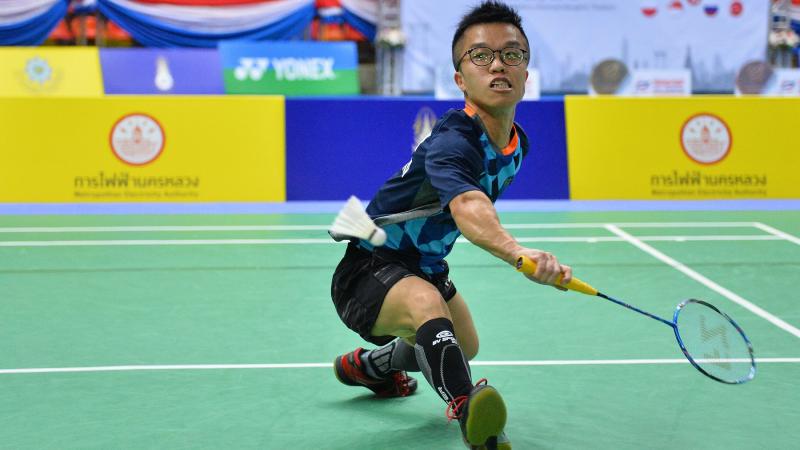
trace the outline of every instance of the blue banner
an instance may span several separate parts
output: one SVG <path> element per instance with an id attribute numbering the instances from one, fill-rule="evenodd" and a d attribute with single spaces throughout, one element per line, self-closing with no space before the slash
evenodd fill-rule
<path id="1" fill-rule="evenodd" d="M 342 200 L 352 195 L 369 200 L 385 180 L 407 163 L 417 142 L 449 108 L 463 108 L 463 102 L 392 98 L 355 98 L 351 99 L 286 99 L 287 200 Z M 513 183 L 503 195 L 502 199 L 569 199 L 569 189 L 566 160 L 566 143 L 563 99 L 523 102 L 518 105 L 516 119 L 530 137 L 531 149 Z"/>
<path id="2" fill-rule="evenodd" d="M 224 88 L 219 54 L 216 50 L 202 49 L 100 49 L 100 58 L 106 94 L 224 94 Z"/>

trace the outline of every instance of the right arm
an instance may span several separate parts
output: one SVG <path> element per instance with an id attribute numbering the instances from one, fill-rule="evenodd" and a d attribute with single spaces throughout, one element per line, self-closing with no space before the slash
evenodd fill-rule
<path id="1" fill-rule="evenodd" d="M 524 255 L 536 262 L 538 268 L 533 275 L 525 275 L 533 281 L 542 284 L 552 285 L 562 290 L 565 289 L 556 284 L 559 276 L 563 274 L 561 285 L 568 284 L 572 276 L 572 270 L 570 266 L 560 264 L 555 256 L 546 252 L 521 246 L 501 225 L 495 209 L 489 198 L 480 190 L 470 190 L 457 195 L 453 198 L 449 204 L 450 211 L 460 231 L 469 241 L 509 264 L 515 266 L 517 258 Z"/>

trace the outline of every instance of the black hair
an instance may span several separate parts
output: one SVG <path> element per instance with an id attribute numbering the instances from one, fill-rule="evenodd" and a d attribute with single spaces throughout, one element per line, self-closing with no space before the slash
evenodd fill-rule
<path id="1" fill-rule="evenodd" d="M 458 71 L 458 64 L 460 60 L 459 55 L 455 55 L 456 44 L 461 38 L 466 30 L 473 25 L 489 23 L 508 23 L 518 28 L 529 46 L 529 41 L 522 27 L 522 20 L 516 10 L 503 3 L 493 0 L 483 2 L 478 6 L 469 11 L 461 20 L 458 25 L 453 37 L 451 50 L 454 68 Z"/>

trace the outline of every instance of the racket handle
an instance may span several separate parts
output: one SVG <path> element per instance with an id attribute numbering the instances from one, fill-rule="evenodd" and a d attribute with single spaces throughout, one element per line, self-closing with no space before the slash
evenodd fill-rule
<path id="1" fill-rule="evenodd" d="M 589 295 L 595 296 L 598 294 L 598 290 L 578 278 L 573 277 L 569 283 L 563 286 L 568 289 Z M 525 256 L 518 256 L 516 265 L 517 271 L 521 272 L 527 275 L 531 275 L 535 273 L 537 266 L 536 262 Z M 563 277 L 563 273 L 559 277 L 557 282 L 559 285 Z"/>

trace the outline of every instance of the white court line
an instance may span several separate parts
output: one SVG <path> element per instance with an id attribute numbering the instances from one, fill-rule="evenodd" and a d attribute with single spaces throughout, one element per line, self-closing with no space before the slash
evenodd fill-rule
<path id="1" fill-rule="evenodd" d="M 150 246 L 173 245 L 269 245 L 302 244 L 340 244 L 330 238 L 307 238 L 305 239 L 190 239 L 168 240 L 61 240 L 49 241 L 45 240 L 37 241 L 0 241 L 0 247 L 46 247 L 69 246 Z"/>
<path id="2" fill-rule="evenodd" d="M 752 312 L 757 315 L 799 338 L 800 338 L 800 329 L 796 328 L 779 318 L 713 281 L 665 254 L 646 244 L 642 240 L 631 235 L 612 224 L 607 224 L 606 228 L 613 233 L 623 238 L 630 243 L 659 260 L 678 270 L 686 275 Z"/>
<path id="3" fill-rule="evenodd" d="M 333 363 L 288 363 L 286 364 L 204 364 L 182 365 L 130 365 L 86 367 L 38 368 L 0 369 L 0 375 L 9 374 L 65 373 L 102 372 L 146 371 L 197 370 L 235 370 L 258 369 L 290 369 L 313 368 L 331 368 Z M 476 366 L 498 367 L 503 366 L 570 366 L 593 365 L 649 365 L 688 364 L 687 359 L 641 359 L 619 360 L 548 360 L 516 361 L 471 361 L 469 365 Z M 757 358 L 755 363 L 800 363 L 800 358 Z M 749 362 L 749 359 L 742 358 L 740 359 L 730 359 L 729 362 Z M 706 361 L 698 360 L 702 363 Z"/>
<path id="4" fill-rule="evenodd" d="M 767 232 L 771 234 L 794 243 L 795 244 L 800 245 L 800 239 L 794 236 L 762 223 L 758 222 L 753 224 L 755 227 Z"/>
<path id="5" fill-rule="evenodd" d="M 159 246 L 182 245 L 294 245 L 317 244 L 340 244 L 346 242 L 337 242 L 329 238 L 300 238 L 296 239 L 284 238 L 276 238 L 272 239 L 198 239 L 142 240 L 47 240 L 25 241 L 0 241 L 0 247 L 56 247 L 79 246 Z M 783 240 L 782 237 L 770 235 L 700 235 L 698 236 L 648 236 L 639 238 L 645 241 L 672 241 L 676 242 L 693 241 L 760 241 Z M 553 237 L 515 237 L 519 243 L 546 242 L 574 242 L 587 243 L 610 242 L 622 242 L 626 239 L 615 236 L 579 237 L 569 236 L 557 236 Z M 462 237 L 457 242 L 465 243 L 470 242 Z"/>
<path id="6" fill-rule="evenodd" d="M 83 233 L 94 232 L 98 233 L 119 232 L 190 232 L 213 231 L 299 231 L 328 230 L 330 225 L 222 225 L 200 226 L 159 226 L 98 226 L 64 227 L 0 227 L 0 233 Z M 753 222 L 633 222 L 631 223 L 619 223 L 618 226 L 629 228 L 741 228 L 758 226 Z M 506 229 L 568 229 L 591 228 L 604 228 L 605 223 L 523 223 L 515 224 L 503 224 Z"/>
<path id="7" fill-rule="evenodd" d="M 74 227 L 0 227 L 0 233 L 96 233 L 119 232 L 186 232 L 209 231 L 295 231 L 318 230 L 326 230 L 330 228 L 328 225 L 245 225 L 241 226 L 222 225 L 218 226 L 96 226 Z"/>

